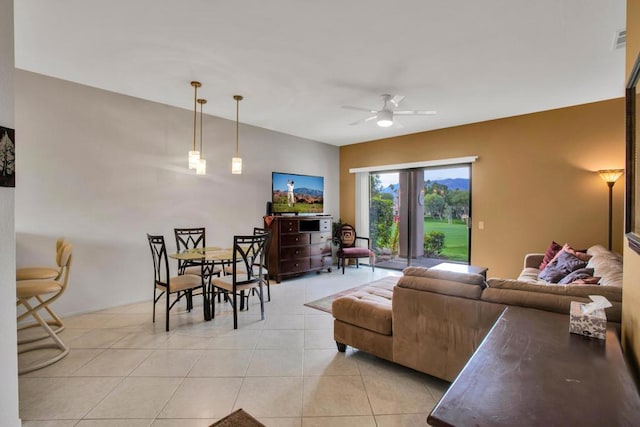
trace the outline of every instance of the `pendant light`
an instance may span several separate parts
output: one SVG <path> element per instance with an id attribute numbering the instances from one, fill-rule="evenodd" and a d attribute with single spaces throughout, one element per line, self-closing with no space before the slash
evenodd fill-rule
<path id="1" fill-rule="evenodd" d="M 239 102 L 244 98 L 240 95 L 234 95 L 233 98 L 236 102 L 236 144 L 235 157 L 232 158 L 232 174 L 242 174 L 242 160 L 239 156 L 239 142 L 238 138 L 239 128 Z"/>
<path id="2" fill-rule="evenodd" d="M 189 169 L 196 169 L 200 159 L 200 153 L 196 149 L 196 132 L 197 110 L 197 88 L 201 87 L 201 83 L 197 81 L 192 81 L 190 85 L 194 87 L 194 104 L 193 139 L 193 146 L 191 151 L 189 151 L 188 158 L 189 163 L 188 164 Z"/>
<path id="3" fill-rule="evenodd" d="M 206 161 L 203 156 L 203 142 L 202 144 L 203 134 L 202 130 L 203 128 L 203 106 L 208 101 L 205 99 L 197 99 L 197 103 L 200 104 L 200 138 L 199 157 L 198 162 L 196 168 L 196 175 L 206 175 Z"/>

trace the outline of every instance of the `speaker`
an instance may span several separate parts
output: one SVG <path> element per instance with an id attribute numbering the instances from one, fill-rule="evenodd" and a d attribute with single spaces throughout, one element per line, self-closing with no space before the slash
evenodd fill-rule
<path id="1" fill-rule="evenodd" d="M 267 201 L 266 204 L 266 216 L 268 216 L 272 215 L 273 211 L 272 201 Z"/>

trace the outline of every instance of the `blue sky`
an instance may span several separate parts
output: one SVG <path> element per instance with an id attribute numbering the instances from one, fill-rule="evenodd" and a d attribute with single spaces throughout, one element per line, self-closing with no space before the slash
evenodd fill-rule
<path id="1" fill-rule="evenodd" d="M 307 188 L 315 190 L 323 191 L 324 177 L 300 175 L 281 173 L 273 173 L 273 190 L 287 191 L 287 180 L 294 180 L 294 188 Z"/>

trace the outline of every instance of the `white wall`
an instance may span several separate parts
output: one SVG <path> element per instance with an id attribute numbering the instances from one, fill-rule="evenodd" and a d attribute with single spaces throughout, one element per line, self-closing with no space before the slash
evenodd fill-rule
<path id="1" fill-rule="evenodd" d="M 0 416 L 2 420 L 2 425 L 11 426 L 17 426 L 21 425 L 18 412 L 17 351 L 15 295 L 15 259 L 16 261 L 14 222 L 14 199 L 15 189 L 6 187 L 0 187 L 0 346 L 0 377 L 2 381 L 0 387 Z M 14 128 L 14 56 L 13 5 L 13 0 L 0 0 L 0 126 Z M 20 136 L 16 133 L 16 143 L 20 144 Z M 18 144 L 16 155 L 20 156 Z M 21 172 L 17 169 L 17 175 Z"/>
<path id="2" fill-rule="evenodd" d="M 231 175 L 230 170 L 235 147 L 235 122 L 206 115 L 205 104 L 204 147 L 208 174 L 202 178 L 187 169 L 187 154 L 193 139 L 193 112 L 80 85 L 28 72 L 16 70 L 16 125 L 19 132 L 20 151 L 15 200 L 16 218 L 17 264 L 53 263 L 55 239 L 64 235 L 75 247 L 69 288 L 54 306 L 57 311 L 66 314 L 85 312 L 152 298 L 152 261 L 145 233 L 163 233 L 170 249 L 175 248 L 173 227 L 207 226 L 207 245 L 230 246 L 234 234 L 251 233 L 254 226 L 261 226 L 266 203 L 271 197 L 271 171 L 278 171 L 325 176 L 326 213 L 339 214 L 339 151 L 337 147 L 245 125 L 240 125 L 240 152 L 244 166 L 243 175 Z M 230 111 L 235 112 L 234 100 L 210 97 L 209 102 L 228 102 Z M 242 103 L 252 102 L 249 95 L 240 105 L 242 117 Z M 191 89 L 185 80 L 185 92 Z"/>

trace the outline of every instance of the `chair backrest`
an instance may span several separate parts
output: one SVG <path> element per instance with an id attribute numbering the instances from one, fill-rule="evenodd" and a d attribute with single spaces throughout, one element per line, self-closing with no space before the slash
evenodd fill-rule
<path id="1" fill-rule="evenodd" d="M 232 262 L 233 272 L 233 279 L 236 284 L 241 284 L 254 282 L 262 279 L 263 274 L 262 269 L 264 264 L 265 250 L 266 243 L 270 236 L 270 233 L 266 233 L 247 236 L 234 236 L 233 263 Z M 251 267 L 255 265 L 258 267 L 256 271 Z"/>
<path id="2" fill-rule="evenodd" d="M 69 279 L 71 263 L 72 263 L 72 245 L 65 240 L 58 251 L 57 258 L 57 263 L 60 268 L 60 272 L 58 276 L 55 280 L 61 283 L 62 289 L 61 293 L 67 286 Z"/>
<path id="3" fill-rule="evenodd" d="M 176 242 L 177 252 L 183 252 L 188 249 L 200 248 L 204 248 L 206 246 L 205 231 L 205 227 L 200 227 L 196 228 L 175 228 L 174 231 Z"/>
<path id="4" fill-rule="evenodd" d="M 158 285 L 160 286 L 167 287 L 169 280 L 169 268 L 168 259 L 164 237 L 161 235 L 153 235 L 147 234 L 148 239 L 152 255 L 154 268 L 154 286 Z"/>
<path id="5" fill-rule="evenodd" d="M 266 242 L 264 246 L 264 260 L 263 264 L 266 268 L 267 266 L 268 260 L 268 256 L 271 240 L 271 235 L 270 231 L 265 228 L 255 227 L 254 227 L 253 231 L 253 235 L 260 235 L 265 234 L 268 236 Z"/>
<path id="6" fill-rule="evenodd" d="M 351 247 L 355 246 L 356 238 L 356 233 L 354 227 L 348 224 L 343 224 L 338 231 L 337 236 L 340 241 L 340 247 Z"/>

